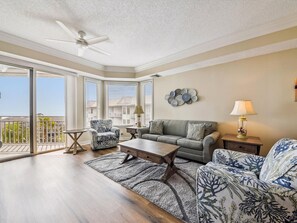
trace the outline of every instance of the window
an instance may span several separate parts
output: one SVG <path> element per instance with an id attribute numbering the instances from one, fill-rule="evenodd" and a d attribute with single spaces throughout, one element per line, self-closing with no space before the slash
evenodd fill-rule
<path id="1" fill-rule="evenodd" d="M 153 90 L 153 86 L 152 81 L 147 81 L 149 82 L 142 82 L 141 85 L 141 103 L 143 107 L 144 112 L 143 119 L 145 125 L 148 126 L 150 121 L 153 119 L 153 93 L 152 95 Z"/>
<path id="2" fill-rule="evenodd" d="M 90 121 L 92 120 L 99 119 L 100 117 L 100 110 L 99 105 L 100 103 L 98 95 L 98 89 L 100 88 L 100 84 L 101 82 L 97 80 L 85 79 L 85 113 L 84 111 L 85 117 L 85 125 L 86 127 L 90 127 Z"/>
<path id="3" fill-rule="evenodd" d="M 135 119 L 135 115 L 130 114 L 131 110 L 135 111 L 134 110 L 136 104 L 136 100 L 137 84 L 135 83 L 124 83 L 108 82 L 106 86 L 107 95 L 106 100 L 106 107 L 107 109 L 106 114 L 108 114 L 108 118 L 112 119 L 113 120 L 113 124 L 116 125 L 120 126 L 121 125 L 134 124 L 136 120 Z"/>

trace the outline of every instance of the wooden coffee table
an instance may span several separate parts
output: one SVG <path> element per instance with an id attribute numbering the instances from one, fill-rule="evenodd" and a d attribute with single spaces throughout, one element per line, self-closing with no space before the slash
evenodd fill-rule
<path id="1" fill-rule="evenodd" d="M 174 160 L 179 146 L 165 143 L 148 140 L 142 139 L 135 139 L 127 141 L 118 144 L 120 147 L 120 151 L 127 154 L 122 162 L 122 164 L 136 158 L 140 158 L 159 164 L 166 163 L 167 167 L 162 179 L 165 183 L 177 170 L 177 168 L 174 164 Z"/>

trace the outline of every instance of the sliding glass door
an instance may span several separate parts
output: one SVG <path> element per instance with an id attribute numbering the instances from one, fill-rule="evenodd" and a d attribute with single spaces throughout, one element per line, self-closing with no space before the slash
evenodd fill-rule
<path id="1" fill-rule="evenodd" d="M 3 143 L 0 143 L 0 160 L 8 158 L 12 158 L 17 156 L 26 155 L 30 153 L 30 101 L 30 83 L 29 70 L 11 66 L 0 64 L 0 141 Z"/>
<path id="2" fill-rule="evenodd" d="M 65 142 L 66 138 L 63 132 L 65 129 L 65 82 L 64 77 L 59 75 L 43 72 L 38 71 L 36 81 L 36 110 L 37 114 L 36 118 L 37 150 L 38 153 L 45 152 L 58 149 L 65 148 Z"/>

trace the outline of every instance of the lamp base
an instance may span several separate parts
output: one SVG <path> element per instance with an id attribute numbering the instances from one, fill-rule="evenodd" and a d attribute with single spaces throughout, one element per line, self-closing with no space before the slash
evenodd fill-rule
<path id="1" fill-rule="evenodd" d="M 141 127 L 141 122 L 139 122 L 141 121 L 137 122 L 137 127 Z"/>
<path id="2" fill-rule="evenodd" d="M 237 133 L 237 138 L 242 139 L 246 139 L 247 137 L 247 135 L 243 135 L 239 133 L 238 135 Z"/>

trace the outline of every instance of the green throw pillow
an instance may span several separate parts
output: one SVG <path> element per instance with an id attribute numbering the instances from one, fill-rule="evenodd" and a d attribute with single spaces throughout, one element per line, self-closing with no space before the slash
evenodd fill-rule
<path id="1" fill-rule="evenodd" d="M 154 134 L 163 135 L 163 121 L 151 121 L 150 124 L 149 132 L 150 134 Z"/>
<path id="2" fill-rule="evenodd" d="M 188 139 L 197 140 L 202 140 L 204 138 L 205 130 L 206 129 L 205 124 L 200 124 L 188 123 L 188 127 L 187 136 Z"/>

